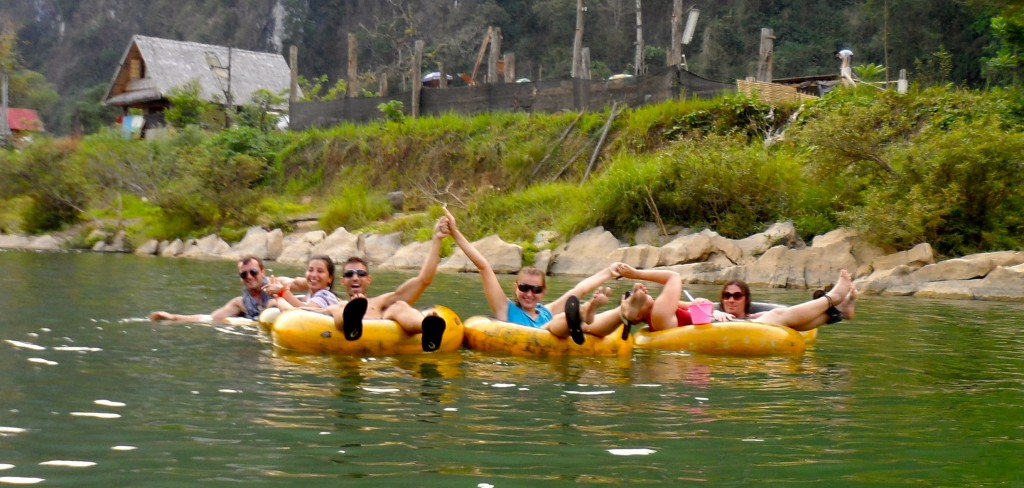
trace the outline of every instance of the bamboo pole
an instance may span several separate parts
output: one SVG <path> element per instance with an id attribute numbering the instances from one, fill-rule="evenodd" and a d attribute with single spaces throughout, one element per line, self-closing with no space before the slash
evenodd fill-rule
<path id="1" fill-rule="evenodd" d="M 609 117 L 603 129 L 602 133 L 592 154 L 590 161 L 583 177 L 581 183 L 587 180 L 592 170 L 599 155 L 600 150 L 607 136 L 613 121 L 617 115 L 616 111 L 617 103 L 613 101 Z"/>

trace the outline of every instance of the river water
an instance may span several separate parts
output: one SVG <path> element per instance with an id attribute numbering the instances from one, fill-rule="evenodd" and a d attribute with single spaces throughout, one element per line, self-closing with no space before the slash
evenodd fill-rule
<path id="1" fill-rule="evenodd" d="M 677 484 L 740 486 L 755 484 L 857 486 L 944 486 L 1021 485 L 1024 450 L 1024 335 L 1020 326 L 1023 304 L 861 297 L 856 320 L 825 327 L 814 345 L 797 358 L 736 358 L 639 351 L 627 358 L 523 358 L 473 352 L 378 358 L 304 356 L 275 351 L 266 336 L 251 328 L 158 323 L 141 320 L 149 311 L 210 312 L 240 289 L 234 263 L 115 255 L 0 251 L 0 484 L 37 483 L 43 486 L 335 486 L 345 481 L 363 486 L 442 486 L 487 487 Z M 487 312 L 477 276 L 440 274 L 419 304 L 447 304 L 464 318 Z M 808 291 L 755 290 L 758 299 L 791 303 L 807 299 Z M 410 275 L 377 272 L 373 292 L 385 292 Z M 297 275 L 301 269 L 270 263 L 278 275 Z M 556 294 L 571 284 L 559 278 L 550 284 Z M 691 287 L 696 295 L 711 296 L 714 287 Z"/>

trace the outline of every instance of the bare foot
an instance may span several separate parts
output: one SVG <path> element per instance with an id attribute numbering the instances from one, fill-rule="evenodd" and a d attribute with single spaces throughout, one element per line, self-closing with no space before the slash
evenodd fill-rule
<path id="1" fill-rule="evenodd" d="M 174 320 L 173 314 L 168 313 L 163 311 L 157 311 L 149 314 L 148 316 L 149 320 L 153 321 L 168 320 Z"/>
<path id="2" fill-rule="evenodd" d="M 844 269 L 840 271 L 837 281 L 831 290 L 826 294 L 830 299 L 830 304 L 840 304 L 846 297 L 853 287 L 851 276 L 847 270 Z"/>
<path id="3" fill-rule="evenodd" d="M 632 290 L 622 299 L 621 306 L 623 317 L 632 322 L 639 322 L 648 296 L 648 291 L 646 287 L 643 283 L 635 283 Z"/>
<path id="4" fill-rule="evenodd" d="M 610 287 L 603 287 L 596 290 L 590 301 L 587 302 L 584 306 L 586 307 L 583 313 L 583 321 L 587 324 L 592 323 L 595 317 L 597 309 L 609 302 L 609 296 L 612 291 Z"/>
<path id="5" fill-rule="evenodd" d="M 838 306 L 844 320 L 850 320 L 854 318 L 856 301 L 859 294 L 855 286 L 851 286 L 849 293 L 846 296 L 842 304 Z"/>

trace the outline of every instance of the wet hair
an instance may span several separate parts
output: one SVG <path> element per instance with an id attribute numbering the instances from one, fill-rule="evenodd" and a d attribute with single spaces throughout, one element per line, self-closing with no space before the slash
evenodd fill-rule
<path id="1" fill-rule="evenodd" d="M 259 266 L 260 270 L 264 270 L 265 268 L 263 261 L 258 257 L 254 255 L 248 255 L 241 258 L 237 263 L 244 265 L 251 261 L 256 261 Z"/>
<path id="2" fill-rule="evenodd" d="M 748 316 L 751 312 L 751 303 L 752 299 L 749 286 L 743 280 L 733 280 L 724 284 L 721 291 L 725 291 L 730 286 L 738 286 L 744 295 L 744 313 Z M 720 298 L 719 306 L 721 311 L 725 311 L 724 304 Z"/>
<path id="3" fill-rule="evenodd" d="M 316 260 L 323 261 L 326 265 L 330 278 L 328 285 L 328 290 L 333 292 L 333 286 L 335 279 L 335 264 L 330 256 L 324 255 L 317 255 L 310 258 L 307 262 L 307 267 L 309 262 Z"/>
<path id="4" fill-rule="evenodd" d="M 356 263 L 361 264 L 369 273 L 369 266 L 366 260 L 357 256 L 351 256 L 344 263 L 343 267 L 351 264 Z"/>
<path id="5" fill-rule="evenodd" d="M 518 283 L 519 278 L 528 275 L 541 277 L 542 282 L 541 285 L 546 288 L 546 274 L 538 268 L 530 266 L 531 267 L 524 267 L 517 273 L 516 280 Z"/>

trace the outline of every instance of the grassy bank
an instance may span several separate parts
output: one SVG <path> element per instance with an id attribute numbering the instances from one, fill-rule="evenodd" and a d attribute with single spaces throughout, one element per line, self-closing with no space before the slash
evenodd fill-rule
<path id="1" fill-rule="evenodd" d="M 402 231 L 408 240 L 425 238 L 442 202 L 455 209 L 467 234 L 475 238 L 494 233 L 528 247 L 539 229 L 556 230 L 565 238 L 597 224 L 625 237 L 646 221 L 669 227 L 710 228 L 728 237 L 744 237 L 775 221 L 792 220 L 805 238 L 842 226 L 857 227 L 878 244 L 897 250 L 928 241 L 945 256 L 1022 247 L 1024 192 L 1016 182 L 1024 160 L 1024 97 L 1019 90 L 968 91 L 948 87 L 901 95 L 869 89 L 833 93 L 805 106 L 772 107 L 744 96 L 668 102 L 624 111 L 616 117 L 596 158 L 593 153 L 610 113 L 560 114 L 493 113 L 469 117 L 450 115 L 284 133 L 242 127 L 214 133 L 188 126 L 162 141 L 125 140 L 114 130 L 78 139 L 40 140 L 21 150 L 0 153 L 0 225 L 9 231 L 42 232 L 78 222 L 124 222 L 133 242 L 219 233 L 230 241 L 252 224 L 288 228 L 290 217 L 317 213 L 324 228 L 343 226 L 351 230 Z M 394 218 L 389 192 L 402 192 L 401 218 Z"/>

